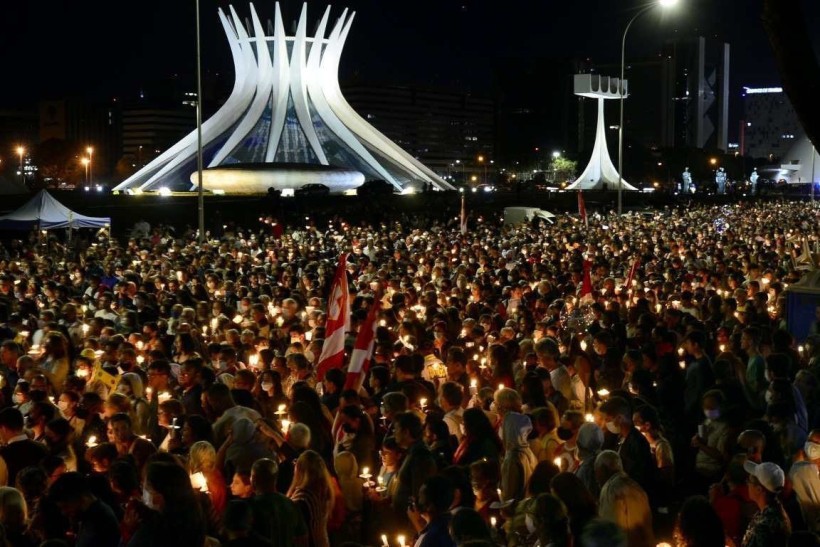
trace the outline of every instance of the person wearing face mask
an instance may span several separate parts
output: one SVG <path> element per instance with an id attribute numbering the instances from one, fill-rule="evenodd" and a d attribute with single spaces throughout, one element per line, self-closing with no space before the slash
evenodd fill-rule
<path id="1" fill-rule="evenodd" d="M 729 443 L 733 433 L 723 417 L 724 398 L 723 393 L 717 390 L 710 390 L 702 397 L 703 413 L 706 419 L 698 428 L 698 434 L 692 438 L 691 445 L 698 450 L 695 460 L 695 471 L 698 481 L 699 491 L 704 491 L 710 484 L 719 481 L 725 467 L 729 460 Z"/>
<path id="2" fill-rule="evenodd" d="M 560 471 L 565 472 L 574 473 L 577 469 L 581 460 L 577 440 L 580 429 L 584 422 L 584 416 L 580 411 L 574 410 L 568 410 L 562 415 L 561 420 L 556 432 L 557 436 L 562 442 L 555 452 L 555 460 L 560 459 Z"/>
<path id="3" fill-rule="evenodd" d="M 62 415 L 72 427 L 76 436 L 81 436 L 85 425 L 85 421 L 77 415 L 77 410 L 80 400 L 80 395 L 73 391 L 64 391 L 60 396 L 57 405 Z"/>
<path id="4" fill-rule="evenodd" d="M 633 414 L 630 402 L 620 397 L 612 397 L 600 406 L 600 412 L 605 421 L 605 426 L 610 433 L 618 435 L 617 452 L 621 459 L 624 472 L 635 481 L 648 493 L 653 493 L 652 472 L 655 466 L 648 441 L 634 426 L 632 419 Z"/>
<path id="5" fill-rule="evenodd" d="M 376 450 L 376 441 L 372 423 L 370 419 L 358 405 L 345 405 L 339 412 L 339 418 L 341 422 L 341 428 L 344 434 L 341 441 L 337 442 L 334 451 L 337 454 L 343 451 L 351 452 L 355 457 L 360 467 L 373 468 L 373 455 Z"/>
<path id="6" fill-rule="evenodd" d="M 801 508 L 803 518 L 811 532 L 820 534 L 820 429 L 814 429 L 810 434 L 802 449 L 801 460 L 794 463 L 789 470 L 788 477 Z"/>

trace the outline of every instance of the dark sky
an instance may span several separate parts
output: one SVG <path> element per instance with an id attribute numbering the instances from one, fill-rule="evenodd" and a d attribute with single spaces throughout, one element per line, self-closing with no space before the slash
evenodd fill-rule
<path id="1" fill-rule="evenodd" d="M 462 87 L 485 93 L 491 90 L 493 65 L 496 59 L 514 56 L 557 57 L 584 56 L 601 63 L 617 61 L 623 24 L 645 0 L 403 0 L 347 0 L 333 5 L 333 18 L 346 6 L 358 12 L 342 60 L 343 77 L 356 74 L 366 81 L 431 84 Z M 194 49 L 194 0 L 146 0 L 139 2 L 116 0 L 42 0 L 11 3 L 0 23 L 0 48 L 2 52 L 4 80 L 0 90 L 0 109 L 65 95 L 106 97 L 133 94 L 142 85 L 175 73 L 193 75 Z M 635 58 L 655 53 L 663 40 L 676 32 L 686 35 L 697 33 L 721 37 L 732 44 L 732 75 L 735 84 L 765 85 L 778 79 L 760 18 L 761 0 L 682 0 L 676 10 L 662 17 L 659 9 L 644 16 L 629 35 L 628 56 Z M 223 0 L 201 0 L 204 43 L 204 68 L 209 71 L 223 71 L 231 66 L 229 51 L 216 15 L 216 7 L 229 5 Z M 820 1 L 803 0 L 808 28 L 820 28 Z M 285 20 L 295 20 L 302 3 L 295 0 L 283 1 Z M 311 28 L 328 3 L 310 1 L 308 14 Z M 256 6 L 264 20 L 273 16 L 273 2 L 258 0 Z M 248 12 L 244 0 L 233 3 L 243 18 Z"/>

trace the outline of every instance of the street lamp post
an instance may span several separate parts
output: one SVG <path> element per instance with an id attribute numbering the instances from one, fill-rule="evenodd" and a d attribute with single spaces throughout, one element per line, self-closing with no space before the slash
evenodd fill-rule
<path id="1" fill-rule="evenodd" d="M 85 182 L 88 187 L 89 184 L 89 170 L 91 161 L 89 157 L 84 157 L 80 160 L 85 169 Z"/>
<path id="2" fill-rule="evenodd" d="M 18 146 L 16 150 L 19 156 L 19 164 L 21 180 L 22 184 L 25 185 L 24 162 L 25 148 L 22 146 Z"/>
<path id="3" fill-rule="evenodd" d="M 90 145 L 85 149 L 88 155 L 87 172 L 87 181 L 90 185 L 92 178 L 93 170 L 92 172 L 93 155 L 94 149 Z"/>
<path id="4" fill-rule="evenodd" d="M 618 129 L 618 171 L 619 177 L 617 193 L 617 210 L 619 215 L 622 214 L 623 162 L 624 95 L 625 89 L 623 83 L 625 76 L 625 49 L 627 34 L 633 23 L 642 15 L 646 13 L 657 5 L 665 8 L 673 6 L 677 3 L 677 0 L 657 0 L 657 3 L 653 2 L 645 6 L 634 15 L 627 24 L 624 30 L 622 38 L 621 63 L 619 86 L 620 118 Z"/>
<path id="5" fill-rule="evenodd" d="M 199 0 L 195 0 L 196 34 L 196 68 L 197 90 L 197 106 L 196 110 L 197 124 L 197 170 L 198 192 L 198 222 L 199 236 L 198 240 L 200 244 L 204 244 L 205 238 L 203 173 L 202 123 L 202 89 L 201 66 L 201 46 L 200 23 L 200 4 Z"/>

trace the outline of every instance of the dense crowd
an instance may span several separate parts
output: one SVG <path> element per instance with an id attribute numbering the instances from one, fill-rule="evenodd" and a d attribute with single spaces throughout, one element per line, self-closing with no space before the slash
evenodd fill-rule
<path id="1" fill-rule="evenodd" d="M 804 203 L 760 203 L 590 217 L 588 227 L 572 214 L 517 227 L 473 215 L 465 232 L 457 219 L 406 218 L 390 223 L 333 221 L 288 227 L 270 217 L 243 229 L 229 225 L 220 239 L 199 245 L 194 234 L 141 224 L 128 241 L 75 238 L 71 247 L 37 233 L 3 246 L 0 269 L 0 545 L 96 546 L 464 546 L 724 546 L 820 545 L 820 306 L 806 339 L 795 340 L 785 319 L 785 290 L 810 268 L 820 237 L 820 210 Z M 350 387 L 345 367 L 319 371 L 335 268 L 344 253 L 352 324 L 344 339 L 346 364 L 371 307 L 379 304 L 375 341 L 359 389 Z"/>

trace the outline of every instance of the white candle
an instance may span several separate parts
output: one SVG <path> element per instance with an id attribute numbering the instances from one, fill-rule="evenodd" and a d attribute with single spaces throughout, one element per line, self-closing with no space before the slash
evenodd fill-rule
<path id="1" fill-rule="evenodd" d="M 97 444 L 97 437 L 94 435 L 90 435 L 85 445 L 89 448 L 95 447 Z"/>
<path id="2" fill-rule="evenodd" d="M 477 391 L 477 386 L 478 382 L 477 379 L 472 379 L 470 382 L 470 391 L 471 395 L 476 395 Z"/>

